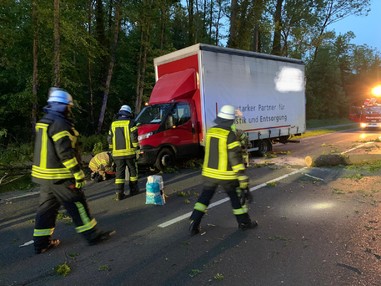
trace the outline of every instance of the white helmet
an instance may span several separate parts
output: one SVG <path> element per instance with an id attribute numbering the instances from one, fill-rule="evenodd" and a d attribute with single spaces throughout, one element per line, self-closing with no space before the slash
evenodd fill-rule
<path id="1" fill-rule="evenodd" d="M 222 106 L 217 116 L 220 118 L 230 120 L 234 120 L 235 118 L 235 107 L 231 105 L 225 105 L 223 106 Z"/>
<path id="2" fill-rule="evenodd" d="M 73 105 L 73 100 L 71 95 L 66 91 L 62 89 L 54 87 L 51 87 L 49 91 L 49 96 L 47 102 L 50 103 L 59 103 L 67 105 Z"/>
<path id="3" fill-rule="evenodd" d="M 125 105 L 123 105 L 120 109 L 119 111 L 124 111 L 130 113 L 132 113 L 132 111 L 130 107 L 131 106 Z"/>

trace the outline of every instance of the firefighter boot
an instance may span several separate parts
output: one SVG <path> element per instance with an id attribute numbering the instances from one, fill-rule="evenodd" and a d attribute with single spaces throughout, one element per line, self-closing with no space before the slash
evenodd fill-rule
<path id="1" fill-rule="evenodd" d="M 139 192 L 138 181 L 129 181 L 130 195 L 131 196 L 137 195 Z"/>
<path id="2" fill-rule="evenodd" d="M 116 194 L 115 199 L 116 201 L 120 201 L 126 198 L 126 197 L 123 191 L 117 191 Z"/>
<path id="3" fill-rule="evenodd" d="M 195 209 L 194 209 L 189 219 L 190 219 L 190 224 L 189 229 L 191 237 L 192 236 L 196 235 L 201 232 L 201 228 L 200 226 L 201 220 L 204 214 L 205 213 Z"/>
<path id="4" fill-rule="evenodd" d="M 238 224 L 238 228 L 244 231 L 245 230 L 254 228 L 258 226 L 258 224 L 256 220 L 252 221 L 247 213 L 245 214 L 238 215 L 236 216 Z"/>
<path id="5" fill-rule="evenodd" d="M 39 254 L 47 252 L 47 251 L 56 247 L 60 244 L 60 240 L 58 239 L 49 239 L 49 241 L 47 245 L 45 246 L 40 246 L 36 244 L 35 245 L 35 254 Z"/>
<path id="6" fill-rule="evenodd" d="M 192 236 L 196 235 L 201 232 L 200 221 L 192 220 L 191 219 L 189 229 L 191 237 Z"/>
<path id="7" fill-rule="evenodd" d="M 98 230 L 94 232 L 88 240 L 88 244 L 92 246 L 105 241 L 111 238 L 116 232 L 115 230 L 109 231 L 100 231 Z"/>

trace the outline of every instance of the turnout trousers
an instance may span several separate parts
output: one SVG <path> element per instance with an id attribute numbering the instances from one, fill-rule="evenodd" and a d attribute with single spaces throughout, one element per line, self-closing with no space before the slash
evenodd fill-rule
<path id="1" fill-rule="evenodd" d="M 137 193 L 138 193 L 139 189 L 138 188 L 138 178 L 137 165 L 135 155 L 134 157 L 126 158 L 122 158 L 114 157 L 114 160 L 116 167 L 115 183 L 116 193 L 123 194 L 124 194 L 124 186 L 126 178 L 125 179 L 126 173 L 126 167 L 128 168 L 129 176 L 129 182 L 130 194 L 133 195 Z"/>
<path id="2" fill-rule="evenodd" d="M 87 241 L 91 241 L 97 234 L 96 226 L 97 224 L 96 220 L 91 216 L 85 196 L 82 190 L 73 188 L 74 182 L 69 180 L 67 180 L 58 184 L 48 181 L 45 183 L 40 185 L 40 199 L 38 208 L 35 219 L 35 226 L 33 235 L 34 245 L 36 249 L 41 249 L 48 246 L 55 228 L 59 208 L 62 206 L 66 209 L 67 213 L 72 219 L 75 226 L 76 232 L 82 234 Z"/>
<path id="3" fill-rule="evenodd" d="M 212 198 L 216 190 L 219 185 L 221 186 L 229 197 L 234 214 L 238 223 L 248 223 L 251 221 L 249 216 L 247 207 L 241 205 L 240 200 L 237 194 L 236 190 L 239 186 L 238 180 L 219 180 L 207 177 L 203 177 L 204 181 L 203 185 L 203 189 L 194 207 L 194 209 L 189 220 L 193 220 L 195 225 L 199 225 L 203 216 L 206 212 Z"/>

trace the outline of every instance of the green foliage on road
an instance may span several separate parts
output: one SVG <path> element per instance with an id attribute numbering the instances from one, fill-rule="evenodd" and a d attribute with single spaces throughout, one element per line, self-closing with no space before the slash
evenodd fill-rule
<path id="1" fill-rule="evenodd" d="M 57 265 L 55 268 L 55 271 L 57 274 L 65 277 L 70 274 L 71 270 L 71 268 L 65 261 L 65 263 Z"/>

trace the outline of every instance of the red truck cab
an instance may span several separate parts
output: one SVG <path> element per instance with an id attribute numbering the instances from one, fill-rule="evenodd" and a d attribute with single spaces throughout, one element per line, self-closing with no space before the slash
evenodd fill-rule
<path id="1" fill-rule="evenodd" d="M 137 117 L 136 122 L 138 127 L 139 141 L 141 149 L 138 165 L 144 165 L 153 166 L 162 171 L 166 167 L 173 165 L 175 160 L 179 158 L 193 157 L 199 155 L 202 150 L 199 141 L 199 137 L 200 127 L 197 120 L 197 110 L 193 98 L 198 91 L 196 79 L 196 73 L 194 69 L 186 69 L 186 70 L 164 75 L 157 82 L 152 92 L 148 106 L 144 107 Z"/>

